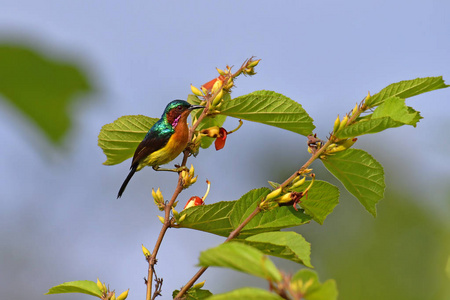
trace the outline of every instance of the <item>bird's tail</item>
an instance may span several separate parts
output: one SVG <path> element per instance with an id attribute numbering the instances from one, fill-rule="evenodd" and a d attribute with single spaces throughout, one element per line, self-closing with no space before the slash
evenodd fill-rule
<path id="1" fill-rule="evenodd" d="M 132 166 L 130 171 L 128 175 L 122 185 L 118 193 L 117 199 L 118 197 L 119 199 L 122 195 L 128 183 L 136 171 L 138 164 L 136 164 Z"/>

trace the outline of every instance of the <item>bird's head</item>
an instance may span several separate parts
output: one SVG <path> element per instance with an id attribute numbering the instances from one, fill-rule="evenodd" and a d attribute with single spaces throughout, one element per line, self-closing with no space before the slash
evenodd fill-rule
<path id="1" fill-rule="evenodd" d="M 186 119 L 190 112 L 194 109 L 204 108 L 204 106 L 196 105 L 192 105 L 186 101 L 182 100 L 173 100 L 167 105 L 165 109 L 162 117 L 166 117 L 168 122 L 174 127 L 178 124 L 179 120 L 183 118 Z"/>

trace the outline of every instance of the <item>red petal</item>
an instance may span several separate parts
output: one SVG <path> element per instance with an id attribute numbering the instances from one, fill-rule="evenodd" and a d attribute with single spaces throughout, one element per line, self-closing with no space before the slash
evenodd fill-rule
<path id="1" fill-rule="evenodd" d="M 218 76 L 220 77 L 215 78 L 208 82 L 202 85 L 202 88 L 204 88 L 208 90 L 211 90 L 215 82 L 218 80 L 224 81 L 225 77 L 222 75 Z"/>
<path id="2" fill-rule="evenodd" d="M 216 151 L 217 151 L 223 148 L 225 145 L 226 140 L 227 136 L 227 131 L 223 128 L 221 127 L 219 130 L 220 135 L 215 141 L 215 145 Z"/>
<path id="3" fill-rule="evenodd" d="M 186 204 L 184 208 L 185 210 L 188 206 L 190 207 L 195 206 L 202 205 L 204 204 L 202 199 L 201 198 L 197 196 L 194 196 L 190 198 Z"/>

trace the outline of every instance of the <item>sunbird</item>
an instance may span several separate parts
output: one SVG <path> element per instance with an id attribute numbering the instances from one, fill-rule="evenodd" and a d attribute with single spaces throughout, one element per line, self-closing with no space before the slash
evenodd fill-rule
<path id="1" fill-rule="evenodd" d="M 187 146 L 189 131 L 187 123 L 187 118 L 192 110 L 197 109 L 204 108 L 204 106 L 196 105 L 192 105 L 183 100 L 172 100 L 166 107 L 160 119 L 152 126 L 136 149 L 133 157 L 129 173 L 119 190 L 117 198 L 121 197 L 128 183 L 136 171 L 140 170 L 146 166 L 152 166 L 153 170 L 158 170 L 160 165 L 168 163 L 176 158 Z"/>

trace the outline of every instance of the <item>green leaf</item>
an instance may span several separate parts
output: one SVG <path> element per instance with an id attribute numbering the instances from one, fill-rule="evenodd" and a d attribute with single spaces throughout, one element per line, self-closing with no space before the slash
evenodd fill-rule
<path id="1" fill-rule="evenodd" d="M 389 117 L 384 117 L 384 118 L 365 120 L 355 123 L 343 129 L 336 134 L 337 137 L 342 139 L 347 138 L 351 138 L 366 134 L 370 134 L 380 132 L 389 128 L 399 127 L 405 124 L 394 120 Z"/>
<path id="2" fill-rule="evenodd" d="M 185 210 L 180 214 L 186 214 L 185 220 L 178 226 L 181 227 L 195 229 L 227 237 L 236 228 L 252 213 L 263 197 L 264 197 L 271 191 L 267 188 L 262 188 L 251 190 L 236 201 L 224 201 L 208 205 L 196 206 Z M 271 231 L 277 231 L 281 229 L 300 225 L 310 221 L 311 217 L 305 214 L 301 211 L 296 211 L 291 207 L 280 207 L 272 210 L 260 212 L 244 227 L 239 236 L 241 238 L 255 234 Z"/>
<path id="3" fill-rule="evenodd" d="M 412 80 L 401 81 L 397 83 L 392 84 L 381 90 L 379 93 L 375 94 L 370 98 L 365 103 L 368 108 L 377 106 L 383 103 L 388 98 L 396 96 L 400 98 L 407 98 L 411 97 L 427 92 L 434 90 L 449 87 L 444 82 L 441 75 L 438 77 L 433 77 L 419 78 Z"/>
<path id="4" fill-rule="evenodd" d="M 212 204 L 196 206 L 189 208 L 180 213 L 187 216 L 179 226 L 183 228 L 189 228 L 203 231 L 227 237 L 233 229 L 230 220 L 230 215 L 237 201 L 223 201 Z"/>
<path id="5" fill-rule="evenodd" d="M 375 110 L 372 115 L 372 119 L 382 118 L 385 117 L 389 117 L 394 120 L 402 123 L 406 125 L 411 125 L 415 127 L 417 123 L 421 118 L 420 113 L 409 107 L 405 105 L 405 99 L 400 98 L 396 97 L 392 97 L 387 99 L 379 106 Z"/>
<path id="6" fill-rule="evenodd" d="M 248 237 L 244 240 L 238 239 L 235 241 L 244 243 L 260 250 L 265 254 L 283 258 L 302 264 L 308 267 L 312 267 L 310 261 L 311 245 L 299 234 L 295 232 L 288 232 L 282 231 L 280 232 L 268 232 L 255 235 Z"/>
<path id="7" fill-rule="evenodd" d="M 384 179 L 384 171 L 380 163 L 376 161 L 373 157 L 363 150 L 355 149 L 347 149 L 347 150 L 329 155 L 322 159 L 325 166 L 336 178 L 340 180 L 347 190 L 354 195 L 369 212 L 376 217 L 376 204 L 383 198 L 385 186 Z"/>
<path id="8" fill-rule="evenodd" d="M 262 289 L 249 287 L 245 287 L 243 288 L 237 289 L 230 292 L 215 295 L 207 299 L 209 300 L 283 300 L 283 298 L 278 295 Z"/>
<path id="9" fill-rule="evenodd" d="M 320 283 L 316 272 L 307 269 L 303 269 L 298 272 L 292 277 L 291 282 L 291 287 L 293 291 L 303 295 L 302 299 L 309 300 L 336 300 L 338 295 L 336 284 L 334 280 L 328 280 L 322 284 Z"/>
<path id="10" fill-rule="evenodd" d="M 107 160 L 102 164 L 107 165 L 113 165 L 118 164 L 133 156 L 136 149 L 139 144 L 143 139 L 148 131 L 158 119 L 140 115 L 129 115 L 127 116 L 123 116 L 119 118 L 112 123 L 104 125 L 101 129 L 98 138 L 98 146 L 102 148 L 103 152 L 107 156 Z"/>
<path id="11" fill-rule="evenodd" d="M 50 141 L 56 145 L 61 142 L 71 125 L 69 113 L 79 93 L 90 91 L 91 87 L 86 75 L 75 62 L 52 59 L 26 47 L 8 44 L 0 44 L 0 94 L 17 109 L 39 127 Z"/>
<path id="12" fill-rule="evenodd" d="M 339 189 L 335 186 L 327 182 L 323 181 L 315 180 L 307 195 L 303 197 L 299 203 L 300 207 L 303 208 L 305 213 L 311 216 L 314 220 L 320 224 L 322 224 L 327 216 L 333 211 L 335 207 L 339 202 Z M 297 188 L 291 189 L 297 192 L 301 192 L 305 190 L 309 185 L 312 181 L 304 181 L 306 182 Z"/>
<path id="13" fill-rule="evenodd" d="M 90 295 L 95 296 L 100 298 L 102 297 L 102 293 L 98 287 L 97 286 L 96 282 L 85 280 L 81 281 L 76 281 L 68 282 L 58 285 L 54 287 L 50 288 L 46 295 L 50 294 L 73 293 L 81 293 Z"/>
<path id="14" fill-rule="evenodd" d="M 260 251 L 250 246 L 234 241 L 222 244 L 214 248 L 201 252 L 199 260 L 199 264 L 204 267 L 215 266 L 228 268 L 256 276 L 276 282 L 281 281 L 282 277 L 278 270 L 271 260 Z"/>
<path id="15" fill-rule="evenodd" d="M 232 117 L 265 124 L 292 131 L 306 136 L 312 133 L 315 127 L 312 119 L 305 111 L 300 104 L 285 96 L 272 91 L 257 91 L 246 95 L 238 97 L 229 101 L 224 101 L 219 109 L 221 114 Z"/>
<path id="16" fill-rule="evenodd" d="M 208 297 L 211 297 L 213 295 L 209 290 L 201 289 L 190 288 L 184 295 L 186 300 L 196 300 L 211 299 Z M 176 296 L 179 292 L 179 290 L 175 290 L 172 294 L 172 298 L 175 298 Z"/>
<path id="17" fill-rule="evenodd" d="M 385 130 L 385 129 L 397 127 L 405 125 L 411 125 L 415 127 L 417 123 L 421 118 L 420 113 L 405 105 L 405 99 L 394 97 L 390 97 L 384 101 L 381 105 L 376 108 L 373 114 L 369 115 L 364 119 L 345 128 L 337 133 L 337 137 L 342 138 L 347 138 L 359 136 L 365 134 L 376 133 Z"/>

